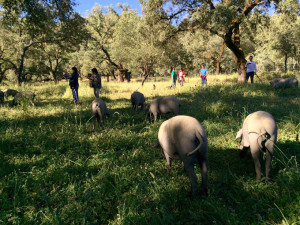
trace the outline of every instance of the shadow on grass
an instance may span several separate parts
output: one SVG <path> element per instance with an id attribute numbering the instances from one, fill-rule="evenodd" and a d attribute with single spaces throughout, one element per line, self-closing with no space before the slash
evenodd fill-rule
<path id="1" fill-rule="evenodd" d="M 178 161 L 174 163 L 171 173 L 166 173 L 165 162 L 158 149 L 153 150 L 149 146 L 154 144 L 160 123 L 173 115 L 166 115 L 155 124 L 147 122 L 143 111 L 135 114 L 131 108 L 129 99 L 118 99 L 102 98 L 111 108 L 111 117 L 106 120 L 104 126 L 95 134 L 91 133 L 92 125 L 90 107 L 93 97 L 80 98 L 82 104 L 74 110 L 71 100 L 50 99 L 35 103 L 37 108 L 62 107 L 65 111 L 47 116 L 17 118 L 1 122 L 0 126 L 2 138 L 0 145 L 1 152 L 0 173 L 1 182 L 5 183 L 3 191 L 8 193 L 4 200 L 3 212 L 7 212 L 14 208 L 12 201 L 22 209 L 22 220 L 27 205 L 35 205 L 36 209 L 46 213 L 49 208 L 57 209 L 57 214 L 53 216 L 55 222 L 58 216 L 65 223 L 80 222 L 85 223 L 90 222 L 107 223 L 121 218 L 124 224 L 241 224 L 282 223 L 282 216 L 275 203 L 282 209 L 294 207 L 297 197 L 295 192 L 297 183 L 293 173 L 289 173 L 292 162 L 283 165 L 277 158 L 279 154 L 275 153 L 271 175 L 274 181 L 269 183 L 256 182 L 255 177 L 254 165 L 250 152 L 245 159 L 239 159 L 239 150 L 230 147 L 224 138 L 224 148 L 219 147 L 225 132 L 219 128 L 225 126 L 229 127 L 228 132 L 234 132 L 242 122 L 244 115 L 259 110 L 270 111 L 278 121 L 289 121 L 296 126 L 300 118 L 291 119 L 297 111 L 292 102 L 298 95 L 298 90 L 283 90 L 278 94 L 264 84 L 258 84 L 251 86 L 218 86 L 203 88 L 198 87 L 192 88 L 190 93 L 180 93 L 176 95 L 182 103 L 181 114 L 194 116 L 206 125 L 212 124 L 216 128 L 210 128 L 209 165 L 210 197 L 191 200 L 185 196 L 190 190 L 189 181 Z M 299 156 L 299 143 L 295 141 L 286 141 L 278 144 L 289 160 L 293 156 Z M 38 196 L 33 204 L 32 195 L 36 192 Z M 42 221 L 41 217 L 35 221 Z"/>

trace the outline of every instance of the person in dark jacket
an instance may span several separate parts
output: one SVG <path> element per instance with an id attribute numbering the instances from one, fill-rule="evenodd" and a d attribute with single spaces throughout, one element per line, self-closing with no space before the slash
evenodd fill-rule
<path id="1" fill-rule="evenodd" d="M 92 75 L 87 78 L 90 80 L 90 85 L 94 90 L 94 94 L 96 98 L 99 98 L 99 95 L 101 87 L 102 87 L 101 82 L 101 77 L 98 72 L 96 68 L 93 68 L 92 71 Z"/>
<path id="2" fill-rule="evenodd" d="M 67 79 L 69 79 L 69 85 L 72 90 L 73 97 L 75 104 L 77 104 L 79 100 L 78 91 L 79 85 L 78 80 L 79 74 L 78 76 L 78 71 L 76 67 L 74 67 L 72 68 L 72 72 L 71 76 L 67 76 L 65 72 L 64 71 L 63 76 Z"/>

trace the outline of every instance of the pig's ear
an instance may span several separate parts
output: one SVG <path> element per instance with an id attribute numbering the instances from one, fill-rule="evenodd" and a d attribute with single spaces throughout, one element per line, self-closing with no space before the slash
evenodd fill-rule
<path id="1" fill-rule="evenodd" d="M 236 140 L 240 138 L 242 138 L 243 134 L 243 130 L 241 129 L 237 132 L 236 139 Z"/>

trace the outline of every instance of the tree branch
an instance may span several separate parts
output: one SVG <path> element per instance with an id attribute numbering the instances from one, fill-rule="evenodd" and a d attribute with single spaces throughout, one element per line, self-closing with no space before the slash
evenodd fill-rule
<path id="1" fill-rule="evenodd" d="M 120 68 L 120 66 L 116 64 L 116 63 L 112 61 L 110 56 L 108 52 L 104 47 L 105 46 L 101 45 L 101 50 L 103 51 L 107 58 L 107 60 L 110 64 L 114 66 L 118 69 Z"/>
<path id="2" fill-rule="evenodd" d="M 11 61 L 7 59 L 1 57 L 0 59 L 6 62 L 7 62 L 12 65 L 12 66 L 16 71 L 17 69 L 16 63 L 15 65 L 12 61 Z"/>

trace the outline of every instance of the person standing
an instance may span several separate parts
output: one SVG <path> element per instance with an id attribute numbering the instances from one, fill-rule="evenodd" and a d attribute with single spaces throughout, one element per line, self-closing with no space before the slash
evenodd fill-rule
<path id="1" fill-rule="evenodd" d="M 173 88 L 177 87 L 176 86 L 177 75 L 175 71 L 175 67 L 174 66 L 171 73 L 172 87 Z"/>
<path id="2" fill-rule="evenodd" d="M 186 74 L 184 70 L 182 70 L 183 78 L 183 82 L 185 82 L 185 80 Z"/>
<path id="3" fill-rule="evenodd" d="M 93 68 L 92 70 L 92 74 L 89 78 L 89 79 L 91 83 L 91 85 L 90 85 L 94 90 L 94 94 L 96 98 L 99 98 L 100 89 L 102 88 L 101 79 L 101 74 L 100 76 L 96 68 Z"/>
<path id="4" fill-rule="evenodd" d="M 72 90 L 73 97 L 75 104 L 78 104 L 79 99 L 78 92 L 79 87 L 78 78 L 79 77 L 77 68 L 75 67 L 72 68 L 72 72 L 71 76 L 67 76 L 65 72 L 63 72 L 63 76 L 67 79 L 69 79 L 69 85 Z"/>
<path id="5" fill-rule="evenodd" d="M 246 75 L 246 83 L 248 82 L 249 76 L 251 80 L 251 83 L 254 83 L 254 75 L 256 75 L 257 69 L 256 63 L 253 60 L 253 56 L 250 56 L 249 59 L 250 60 L 246 62 L 245 67 L 247 68 Z"/>
<path id="6" fill-rule="evenodd" d="M 178 75 L 179 81 L 181 86 L 183 86 L 184 77 L 183 76 L 183 72 L 182 68 L 181 68 L 178 73 Z"/>
<path id="7" fill-rule="evenodd" d="M 205 68 L 205 64 L 202 64 L 201 67 L 200 71 L 201 85 L 205 84 L 206 87 L 207 85 L 207 81 L 208 69 Z"/>

